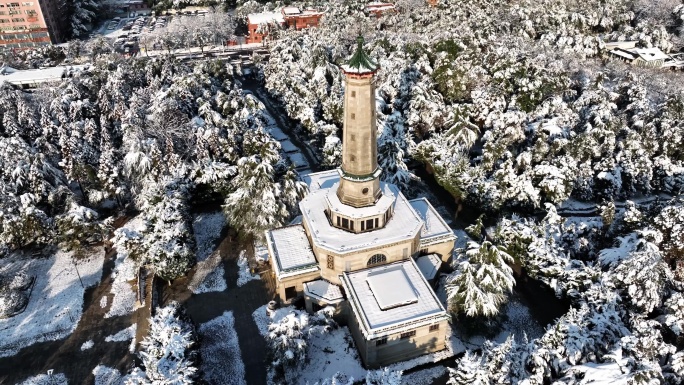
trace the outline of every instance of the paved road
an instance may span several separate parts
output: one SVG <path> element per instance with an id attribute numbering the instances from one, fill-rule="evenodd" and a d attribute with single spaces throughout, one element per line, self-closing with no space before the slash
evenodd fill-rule
<path id="1" fill-rule="evenodd" d="M 164 288 L 162 303 L 166 303 L 172 300 L 180 302 L 185 308 L 188 314 L 197 326 L 218 317 L 228 310 L 232 312 L 235 319 L 235 325 L 242 357 L 245 367 L 246 383 L 252 385 L 266 384 L 266 378 L 267 366 L 265 360 L 267 351 L 265 341 L 261 336 L 251 314 L 259 307 L 265 304 L 273 298 L 273 288 L 267 285 L 268 279 L 250 281 L 242 287 L 237 286 L 238 271 L 237 262 L 239 251 L 244 247 L 230 237 L 226 237 L 219 247 L 224 267 L 227 289 L 222 292 L 215 292 L 199 294 L 192 294 L 187 288 L 187 284 L 192 278 L 193 271 L 190 276 L 185 279 L 174 281 L 172 285 Z"/>

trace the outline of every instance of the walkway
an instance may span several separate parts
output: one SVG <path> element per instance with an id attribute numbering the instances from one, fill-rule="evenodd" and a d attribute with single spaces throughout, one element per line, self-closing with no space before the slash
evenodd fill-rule
<path id="1" fill-rule="evenodd" d="M 246 373 L 245 378 L 247 384 L 256 385 L 266 384 L 266 374 L 267 370 L 266 359 L 267 348 L 265 341 L 261 336 L 252 317 L 253 311 L 272 300 L 274 292 L 273 288 L 266 285 L 267 279 L 253 280 L 241 287 L 237 286 L 238 271 L 237 262 L 239 251 L 245 247 L 230 237 L 226 237 L 219 246 L 225 272 L 224 277 L 228 287 L 225 291 L 199 294 L 192 294 L 188 288 L 189 283 L 195 270 L 186 278 L 174 281 L 172 285 L 164 287 L 164 293 L 161 299 L 161 305 L 173 300 L 180 302 L 185 308 L 188 314 L 197 326 L 220 316 L 226 311 L 232 311 L 235 321 L 235 326 Z"/>

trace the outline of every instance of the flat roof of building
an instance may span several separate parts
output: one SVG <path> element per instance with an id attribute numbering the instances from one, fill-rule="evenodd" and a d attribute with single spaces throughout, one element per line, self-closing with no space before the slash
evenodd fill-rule
<path id="1" fill-rule="evenodd" d="M 260 13 L 256 13 L 248 14 L 247 19 L 248 17 L 248 24 L 255 24 L 260 25 L 258 24 L 279 23 L 284 23 L 284 18 L 282 12 L 262 12 Z"/>
<path id="2" fill-rule="evenodd" d="M 346 272 L 341 275 L 341 279 L 353 312 L 359 323 L 361 329 L 367 339 L 377 338 L 385 335 L 399 333 L 422 325 L 438 322 L 448 318 L 446 311 L 414 261 L 409 258 L 408 260 L 352 272 Z M 403 275 L 402 279 L 397 279 L 398 275 Z"/>
<path id="3" fill-rule="evenodd" d="M 344 297 L 339 286 L 333 284 L 328 281 L 323 279 L 307 282 L 303 284 L 305 293 L 318 299 L 324 300 L 327 304 L 333 304 L 338 303 L 344 300 Z"/>
<path id="4" fill-rule="evenodd" d="M 394 214 L 383 228 L 361 233 L 353 233 L 332 226 L 326 213 L 329 189 L 320 189 L 309 193 L 299 204 L 304 220 L 308 224 L 312 240 L 319 246 L 340 254 L 352 252 L 367 248 L 404 241 L 415 237 L 418 232 L 422 229 L 423 223 L 421 219 L 395 185 L 380 183 L 384 194 L 393 194 L 396 198 L 394 202 Z"/>
<path id="5" fill-rule="evenodd" d="M 319 172 L 306 174 L 301 177 L 302 181 L 306 183 L 309 187 L 309 191 L 313 192 L 322 189 L 329 188 L 339 181 L 339 172 L 335 169 L 331 169 L 333 170 L 328 170 Z"/>
<path id="6" fill-rule="evenodd" d="M 436 237 L 440 237 L 446 235 L 454 236 L 453 231 L 427 199 L 423 197 L 411 200 L 409 202 L 414 210 L 418 214 L 425 224 L 421 233 L 421 239 Z"/>
<path id="7" fill-rule="evenodd" d="M 416 259 L 416 264 L 423 275 L 427 280 L 431 280 L 435 278 L 441 266 L 442 262 L 440 258 L 437 254 L 431 254 L 427 255 L 421 256 Z"/>
<path id="8" fill-rule="evenodd" d="M 318 265 L 312 249 L 305 232 L 304 227 L 300 224 L 296 224 L 267 231 L 267 242 L 270 253 L 273 258 L 273 266 L 278 277 L 280 278 L 295 274 L 303 273 L 306 270 L 318 270 Z"/>
<path id="9" fill-rule="evenodd" d="M 6 81 L 5 82 L 16 85 L 26 85 L 50 82 L 57 82 L 70 75 L 71 73 L 81 71 L 89 67 L 87 63 L 86 65 L 60 66 L 37 69 L 25 70 L 10 69 L 0 76 L 0 82 Z"/>

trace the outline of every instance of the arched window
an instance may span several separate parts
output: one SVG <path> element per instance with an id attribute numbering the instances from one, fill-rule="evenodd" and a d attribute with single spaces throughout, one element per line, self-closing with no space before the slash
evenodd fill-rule
<path id="1" fill-rule="evenodd" d="M 381 254 L 375 254 L 368 260 L 367 265 L 368 266 L 372 266 L 380 264 L 387 262 L 387 259 L 385 255 Z"/>

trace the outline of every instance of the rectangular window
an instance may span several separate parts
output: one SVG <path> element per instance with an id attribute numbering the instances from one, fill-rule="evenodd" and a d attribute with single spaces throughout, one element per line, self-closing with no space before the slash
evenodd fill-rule
<path id="1" fill-rule="evenodd" d="M 36 16 L 37 14 L 36 10 L 26 10 L 25 13 L 29 16 Z"/>
<path id="2" fill-rule="evenodd" d="M 366 219 L 366 229 L 369 230 L 373 229 L 373 221 L 372 219 L 368 219 L 367 221 Z"/>
<path id="3" fill-rule="evenodd" d="M 365 229 L 365 221 L 362 220 L 361 223 L 361 230 L 364 231 Z"/>
<path id="4" fill-rule="evenodd" d="M 341 220 L 339 216 L 337 217 L 336 218 L 337 226 L 340 227 L 341 225 Z"/>
<path id="5" fill-rule="evenodd" d="M 16 23 L 21 22 L 25 22 L 25 19 L 23 18 L 13 18 L 12 21 Z"/>
<path id="6" fill-rule="evenodd" d="M 8 3 L 7 6 L 10 7 L 19 7 L 19 3 Z"/>
<path id="7" fill-rule="evenodd" d="M 351 113 L 350 117 L 353 121 L 355 118 L 355 113 Z"/>
<path id="8" fill-rule="evenodd" d="M 22 2 L 21 5 L 24 6 L 32 6 L 35 4 L 32 2 Z"/>
<path id="9" fill-rule="evenodd" d="M 416 331 L 414 330 L 411 331 L 402 333 L 401 334 L 401 339 L 407 339 L 412 337 L 416 335 Z"/>
<path id="10" fill-rule="evenodd" d="M 433 332 L 439 330 L 439 324 L 433 324 L 435 325 L 430 325 L 429 330 L 431 332 Z"/>
<path id="11" fill-rule="evenodd" d="M 350 221 L 350 229 L 353 230 L 354 230 L 354 221 L 352 221 L 354 220 Z"/>
<path id="12" fill-rule="evenodd" d="M 387 337 L 384 337 L 377 340 L 376 341 L 376 346 L 379 346 L 387 344 Z"/>
<path id="13" fill-rule="evenodd" d="M 408 258 L 408 248 L 404 248 L 403 251 L 403 258 Z"/>
<path id="14" fill-rule="evenodd" d="M 334 256 L 330 255 L 327 255 L 327 268 L 330 269 L 334 269 Z"/>
<path id="15" fill-rule="evenodd" d="M 356 92 L 355 91 L 351 91 L 351 97 L 356 97 Z"/>
<path id="16" fill-rule="evenodd" d="M 347 218 L 343 218 L 342 221 L 342 228 L 348 229 L 349 227 L 349 220 Z"/>
<path id="17" fill-rule="evenodd" d="M 375 218 L 374 222 L 374 226 L 375 228 L 379 227 L 378 218 Z"/>

